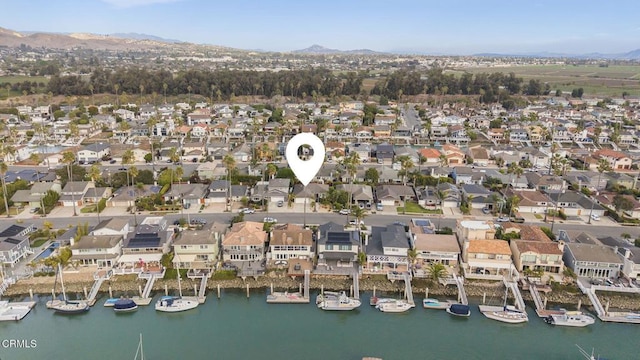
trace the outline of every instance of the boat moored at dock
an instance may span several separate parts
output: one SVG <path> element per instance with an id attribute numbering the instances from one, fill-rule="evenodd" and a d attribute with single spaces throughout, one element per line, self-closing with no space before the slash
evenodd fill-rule
<path id="1" fill-rule="evenodd" d="M 435 309 L 444 310 L 448 308 L 455 301 L 449 300 L 441 301 L 437 299 L 433 298 L 424 298 L 422 304 L 423 302 L 423 308 L 428 309 Z"/>
<path id="2" fill-rule="evenodd" d="M 318 295 L 316 302 L 319 309 L 330 311 L 347 311 L 355 309 L 361 305 L 361 301 L 357 299 L 353 298 L 347 296 L 345 292 L 341 292 L 338 296 L 331 294 L 326 294 L 328 293 Z"/>
<path id="3" fill-rule="evenodd" d="M 0 301 L 0 321 L 17 321 L 23 319 L 31 310 L 35 306 L 36 302 L 32 301 L 26 302 L 18 302 Z"/>
<path id="4" fill-rule="evenodd" d="M 516 324 L 517 323 L 523 323 L 528 321 L 528 316 L 525 312 L 518 309 L 513 306 L 509 305 L 501 306 L 492 306 L 480 305 L 479 309 L 485 317 L 494 320 L 506 323 Z"/>
<path id="5" fill-rule="evenodd" d="M 196 308 L 199 304 L 199 302 L 195 300 L 192 300 L 180 297 L 164 296 L 156 302 L 155 306 L 155 310 L 163 312 L 178 312 L 190 310 Z"/>
<path id="6" fill-rule="evenodd" d="M 595 323 L 595 318 L 587 314 L 585 314 L 580 311 L 566 311 L 562 314 L 554 314 L 550 315 L 544 319 L 546 323 L 553 325 L 561 326 L 576 327 L 585 327 L 591 325 Z"/>
<path id="7" fill-rule="evenodd" d="M 458 303 L 454 303 L 450 305 L 446 308 L 446 312 L 452 315 L 462 317 L 469 317 L 471 313 L 470 308 L 468 305 L 466 305 Z"/>
<path id="8" fill-rule="evenodd" d="M 138 307 L 137 303 L 131 299 L 125 298 L 121 298 L 123 299 L 120 299 L 114 303 L 113 308 L 115 312 L 130 312 L 135 311 L 139 308 Z"/>
<path id="9" fill-rule="evenodd" d="M 404 300 L 394 300 L 392 301 L 386 301 L 380 303 L 375 307 L 382 312 L 397 313 L 405 312 L 416 306 L 411 304 Z"/>

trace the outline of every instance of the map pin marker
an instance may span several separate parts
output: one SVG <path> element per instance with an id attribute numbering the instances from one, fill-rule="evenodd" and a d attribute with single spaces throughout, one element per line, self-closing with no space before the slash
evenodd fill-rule
<path id="1" fill-rule="evenodd" d="M 288 164 L 302 184 L 305 186 L 314 178 L 320 169 L 324 162 L 325 156 L 325 148 L 321 139 L 311 133 L 300 133 L 291 138 L 287 145 L 285 153 Z M 298 155 L 298 148 L 303 145 L 308 145 L 313 151 L 313 156 L 308 160 L 301 160 Z"/>

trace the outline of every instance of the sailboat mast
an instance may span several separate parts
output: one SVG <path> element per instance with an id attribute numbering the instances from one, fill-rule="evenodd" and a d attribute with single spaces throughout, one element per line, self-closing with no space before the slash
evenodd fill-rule
<path id="1" fill-rule="evenodd" d="M 63 299 L 66 303 L 67 301 L 66 293 L 63 280 L 62 268 L 60 264 L 58 264 L 58 271 L 60 274 L 60 279 L 62 291 L 63 297 Z"/>

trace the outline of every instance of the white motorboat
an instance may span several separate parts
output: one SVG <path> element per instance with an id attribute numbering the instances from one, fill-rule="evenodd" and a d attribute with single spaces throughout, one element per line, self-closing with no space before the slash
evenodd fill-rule
<path id="1" fill-rule="evenodd" d="M 554 314 L 550 315 L 544 319 L 548 324 L 560 326 L 579 327 L 583 327 L 594 324 L 595 320 L 592 316 L 585 314 L 580 311 L 566 311 L 561 314 Z"/>
<path id="2" fill-rule="evenodd" d="M 500 307 L 498 306 L 492 306 L 480 305 L 479 308 L 482 313 L 488 318 L 494 320 L 502 322 L 514 324 L 519 323 L 523 323 L 528 321 L 528 316 L 525 312 L 518 309 L 513 306 L 508 305 Z"/>
<path id="3" fill-rule="evenodd" d="M 404 300 L 395 300 L 393 301 L 387 301 L 379 303 L 376 308 L 382 312 L 398 313 L 407 311 L 416 306 L 413 305 Z"/>
<path id="4" fill-rule="evenodd" d="M 423 307 L 427 309 L 435 309 L 444 310 L 448 308 L 454 302 L 450 300 L 441 301 L 437 299 L 433 298 L 427 298 L 423 299 Z"/>
<path id="5" fill-rule="evenodd" d="M 375 306 L 377 307 L 379 304 L 391 302 L 395 302 L 397 300 L 393 298 L 379 298 L 374 296 L 370 298 L 370 305 Z"/>
<path id="6" fill-rule="evenodd" d="M 178 312 L 190 310 L 195 308 L 199 305 L 199 301 L 187 299 L 180 297 L 164 296 L 156 302 L 155 306 L 155 310 L 163 312 Z"/>
<path id="7" fill-rule="evenodd" d="M 355 309 L 361 305 L 361 301 L 357 299 L 348 297 L 343 291 L 338 297 L 331 295 L 325 295 L 321 294 L 317 296 L 316 302 L 319 309 L 330 311 L 347 311 Z"/>

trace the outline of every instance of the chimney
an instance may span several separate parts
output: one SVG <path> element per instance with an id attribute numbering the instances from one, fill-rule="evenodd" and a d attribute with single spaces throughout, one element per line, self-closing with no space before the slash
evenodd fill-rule
<path id="1" fill-rule="evenodd" d="M 631 253 L 630 249 L 628 248 L 624 248 L 625 252 L 624 255 L 625 259 L 630 259 Z"/>
<path id="2" fill-rule="evenodd" d="M 70 240 L 70 246 L 73 246 L 75 243 L 75 237 L 71 237 Z"/>

